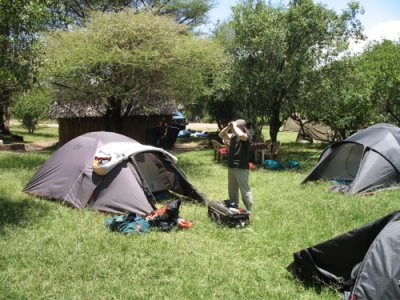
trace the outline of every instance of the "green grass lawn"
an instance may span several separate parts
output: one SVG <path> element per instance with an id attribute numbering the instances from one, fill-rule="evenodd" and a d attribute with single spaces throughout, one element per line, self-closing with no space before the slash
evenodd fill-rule
<path id="1" fill-rule="evenodd" d="M 51 127 L 46 124 L 41 124 L 37 126 L 37 130 L 33 134 L 29 134 L 25 128 L 18 124 L 11 127 L 12 134 L 24 137 L 24 143 L 28 143 L 40 141 L 58 141 L 58 128 L 54 127 Z M 0 138 L 6 143 L 8 142 L 12 142 L 12 138 L 8 135 L 4 135 L 0 134 Z"/>
<path id="2" fill-rule="evenodd" d="M 193 221 L 193 227 L 185 231 L 153 232 L 143 235 L 124 235 L 108 231 L 104 225 L 107 215 L 88 210 L 79 211 L 57 203 L 34 198 L 20 191 L 39 167 L 52 152 L 30 153 L 14 153 L 0 152 L 0 288 L 0 299 L 242 299 L 340 299 L 341 295 L 332 288 L 325 287 L 320 290 L 306 287 L 292 277 L 285 268 L 291 262 L 293 253 L 369 222 L 398 209 L 400 203 L 398 191 L 383 191 L 370 196 L 346 196 L 327 192 L 328 183 L 316 183 L 300 186 L 301 181 L 318 159 L 322 145 L 294 144 L 291 134 L 281 133 L 279 137 L 282 142 L 280 160 L 297 159 L 301 164 L 301 170 L 274 172 L 259 167 L 251 173 L 250 183 L 254 197 L 253 215 L 249 226 L 243 229 L 220 228 L 208 218 L 206 206 L 184 202 L 179 213 L 183 218 Z M 224 164 L 214 162 L 212 149 L 178 153 L 179 165 L 193 184 L 210 199 L 217 200 L 227 199 L 227 170 Z"/>

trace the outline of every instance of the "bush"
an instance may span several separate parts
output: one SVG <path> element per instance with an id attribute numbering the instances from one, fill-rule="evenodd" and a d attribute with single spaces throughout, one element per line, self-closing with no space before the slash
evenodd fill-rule
<path id="1" fill-rule="evenodd" d="M 22 126 L 27 129 L 30 134 L 34 133 L 34 132 L 39 121 L 47 118 L 48 108 L 50 102 L 51 96 L 51 91 L 47 89 L 33 89 L 17 96 L 15 104 L 13 107 L 12 112 L 16 118 L 22 122 Z"/>

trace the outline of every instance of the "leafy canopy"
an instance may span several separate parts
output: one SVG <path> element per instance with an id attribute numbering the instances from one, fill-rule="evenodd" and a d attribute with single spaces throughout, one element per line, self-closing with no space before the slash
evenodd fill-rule
<path id="1" fill-rule="evenodd" d="M 85 0 L 81 1 L 77 0 L 63 0 L 58 2 L 58 9 L 60 14 L 64 14 L 70 22 L 77 24 L 83 24 L 93 11 L 105 13 L 118 12 L 123 10 L 128 7 L 136 11 L 151 11 L 158 15 L 171 15 L 178 23 L 193 26 L 204 24 L 207 20 L 207 13 L 214 5 L 214 1 L 210 0 L 125 0 Z"/>
<path id="2" fill-rule="evenodd" d="M 54 1 L 40 0 L 34 0 L 28 1 L 16 0 L 12 1 L 0 0 L 0 131 L 9 133 L 9 129 L 8 124 L 10 119 L 9 108 L 11 104 L 12 94 L 17 93 L 28 88 L 35 83 L 41 62 L 38 58 L 38 52 L 40 51 L 39 32 L 54 23 L 57 18 L 53 9 Z"/>
<path id="3" fill-rule="evenodd" d="M 22 121 L 22 126 L 27 129 L 29 133 L 33 134 L 35 131 L 39 122 L 39 121 L 47 119 L 47 114 L 52 91 L 49 89 L 41 88 L 37 87 L 26 91 L 16 96 L 17 97 L 16 102 L 12 109 L 12 112 L 14 116 Z"/>
<path id="4" fill-rule="evenodd" d="M 375 113 L 373 104 L 370 99 L 371 85 L 371 78 L 364 72 L 360 57 L 347 57 L 340 60 L 334 61 L 314 71 L 313 74 L 304 80 L 300 92 L 300 100 L 298 103 L 297 112 L 306 116 L 310 120 L 330 126 L 335 131 L 337 140 L 343 140 L 350 134 L 360 128 L 368 126 L 374 117 Z"/>
<path id="5" fill-rule="evenodd" d="M 364 69 L 366 74 L 368 74 L 373 77 L 372 96 L 373 101 L 384 115 L 386 121 L 394 122 L 398 125 L 400 125 L 400 45 L 399 41 L 395 42 L 386 40 L 381 43 L 374 45 L 363 54 Z"/>
<path id="6" fill-rule="evenodd" d="M 109 106 L 117 105 L 139 105 L 151 110 L 155 100 L 160 105 L 173 101 L 188 102 L 207 92 L 205 83 L 209 76 L 218 70 L 220 65 L 224 63 L 225 57 L 218 45 L 207 40 L 199 40 L 189 32 L 187 27 L 176 23 L 171 17 L 157 16 L 151 13 L 143 12 L 136 13 L 131 10 L 125 10 L 121 12 L 105 14 L 94 13 L 85 28 L 75 27 L 68 31 L 60 31 L 49 34 L 46 40 L 47 47 L 45 55 L 47 61 L 46 68 L 47 74 L 58 91 L 58 99 L 65 101 L 83 101 Z"/>
<path id="7" fill-rule="evenodd" d="M 346 10 L 339 14 L 311 0 L 304 0 L 290 1 L 287 7 L 282 5 L 274 6 L 261 0 L 242 0 L 233 9 L 233 17 L 229 24 L 231 31 L 226 42 L 234 60 L 234 66 L 231 75 L 231 85 L 234 90 L 231 94 L 237 95 L 238 99 L 242 105 L 240 111 L 256 125 L 256 131 L 261 132 L 262 125 L 266 122 L 270 125 L 270 133 L 272 140 L 276 140 L 279 129 L 289 112 L 296 107 L 295 103 L 299 100 L 299 94 L 302 81 L 314 71 L 317 67 L 330 61 L 340 53 L 346 49 L 349 38 L 360 36 L 361 28 L 356 16 L 361 9 L 356 2 L 351 2 Z"/>

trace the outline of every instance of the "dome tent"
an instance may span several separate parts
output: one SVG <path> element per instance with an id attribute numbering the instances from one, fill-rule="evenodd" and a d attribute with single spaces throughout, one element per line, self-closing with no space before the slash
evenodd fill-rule
<path id="1" fill-rule="evenodd" d="M 380 123 L 369 127 L 354 134 L 345 140 L 340 142 L 333 143 L 323 151 L 317 164 L 303 181 L 302 184 L 307 182 L 321 179 L 332 180 L 349 183 L 347 194 L 355 194 L 396 186 L 400 181 L 400 128 L 396 126 L 389 124 Z"/>
<path id="2" fill-rule="evenodd" d="M 398 259 L 400 255 L 400 211 L 395 211 L 385 216 L 346 233 L 297 252 L 293 256 L 294 260 L 287 268 L 293 275 L 307 284 L 318 285 L 324 282 L 345 293 L 343 299 L 348 300 L 375 299 L 400 299 L 400 265 Z"/>
<path id="3" fill-rule="evenodd" d="M 200 202 L 206 201 L 204 196 L 193 187 L 176 165 L 177 158 L 162 149 L 141 144 L 130 138 L 116 133 L 99 131 L 87 133 L 75 138 L 62 146 L 45 162 L 27 184 L 22 191 L 41 197 L 66 202 L 76 208 L 82 208 L 89 207 L 101 211 L 113 213 L 120 213 L 133 212 L 141 215 L 145 215 L 153 211 L 155 207 L 152 201 L 154 193 L 170 190 Z M 101 149 L 105 149 L 120 153 L 124 158 L 104 176 L 94 173 L 92 165 L 96 155 Z"/>

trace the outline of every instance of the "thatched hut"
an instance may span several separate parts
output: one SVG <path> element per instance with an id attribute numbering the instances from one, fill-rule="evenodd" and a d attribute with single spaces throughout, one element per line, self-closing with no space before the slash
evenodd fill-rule
<path id="1" fill-rule="evenodd" d="M 49 110 L 49 118 L 58 120 L 59 126 L 59 144 L 62 145 L 74 138 L 85 133 L 95 131 L 110 131 L 120 133 L 130 137 L 141 143 L 146 143 L 146 133 L 148 128 L 158 126 L 163 118 L 170 124 L 171 120 L 177 109 L 175 103 L 154 103 L 154 106 L 147 102 L 146 105 L 127 106 L 119 111 L 120 121 L 120 128 L 116 128 L 114 123 L 110 121 L 110 113 L 105 106 L 101 106 L 94 104 L 87 103 L 83 104 L 77 101 L 67 102 L 56 101 L 51 106 Z"/>

